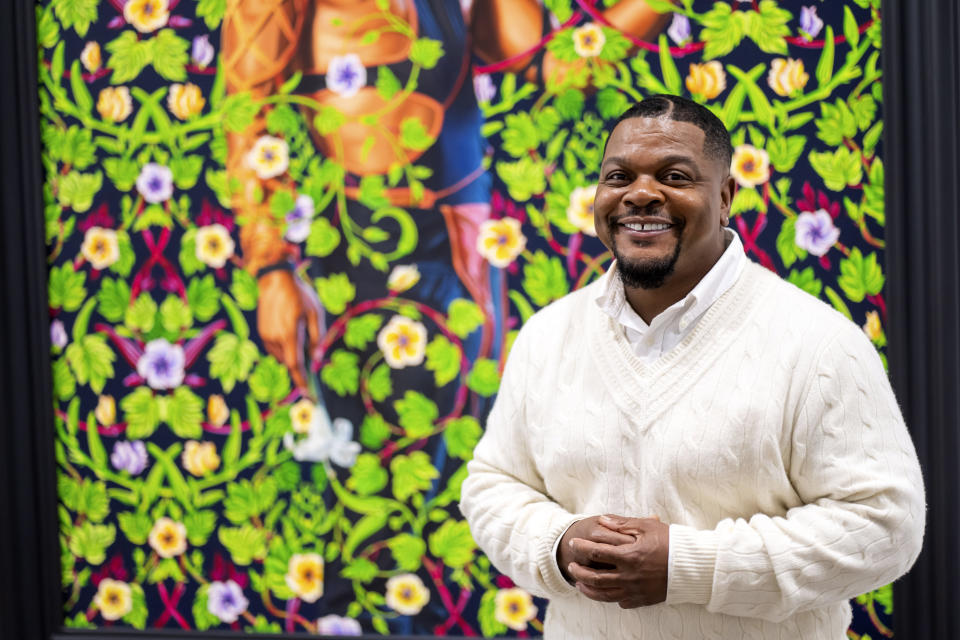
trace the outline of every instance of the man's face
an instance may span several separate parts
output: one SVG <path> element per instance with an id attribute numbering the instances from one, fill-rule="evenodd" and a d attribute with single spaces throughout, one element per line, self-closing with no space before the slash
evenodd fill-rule
<path id="1" fill-rule="evenodd" d="M 694 124 L 659 118 L 632 118 L 623 121 L 611 133 L 602 163 L 594 208 L 595 225 L 599 239 L 614 253 L 622 279 L 627 287 L 651 289 L 668 282 L 693 287 L 722 254 L 724 247 L 722 228 L 726 223 L 732 196 L 733 182 L 721 161 L 703 154 L 704 132 Z"/>

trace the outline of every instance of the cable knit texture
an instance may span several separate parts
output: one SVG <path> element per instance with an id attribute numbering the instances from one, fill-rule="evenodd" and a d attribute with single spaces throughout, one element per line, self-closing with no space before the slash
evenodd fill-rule
<path id="1" fill-rule="evenodd" d="M 707 312 L 690 335 L 664 356 L 646 365 L 634 356 L 622 328 L 594 305 L 598 282 L 545 307 L 524 325 L 509 357 L 500 392 L 462 488 L 461 506 L 476 540 L 498 568 L 535 595 L 550 598 L 545 625 L 545 638 L 729 639 L 842 640 L 852 617 L 848 599 L 894 580 L 910 567 L 920 550 L 924 523 L 924 496 L 918 460 L 878 355 L 861 330 L 831 308 L 751 262 L 734 285 Z M 664 604 L 627 610 L 585 598 L 563 579 L 553 555 L 553 543 L 574 519 L 604 513 L 641 517 L 655 515 L 671 525 L 668 595 Z"/>

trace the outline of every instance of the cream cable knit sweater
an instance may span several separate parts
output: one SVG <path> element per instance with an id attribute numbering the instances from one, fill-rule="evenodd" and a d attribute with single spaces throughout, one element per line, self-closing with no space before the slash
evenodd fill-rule
<path id="1" fill-rule="evenodd" d="M 894 580 L 911 566 L 920 550 L 924 524 L 924 495 L 918 460 L 879 358 L 861 330 L 826 305 L 750 262 L 739 279 L 707 312 L 685 341 L 651 364 L 642 364 L 632 353 L 621 327 L 596 307 L 597 282 L 539 311 L 522 329 L 510 355 L 499 395 L 462 487 L 461 507 L 481 548 L 501 570 L 530 592 L 550 599 L 545 626 L 546 638 L 737 639 L 741 638 L 842 640 L 852 615 L 847 599 Z M 585 598 L 562 578 L 552 552 L 555 540 L 574 519 L 605 513 L 658 517 L 671 525 L 668 596 L 664 604 L 627 610 Z"/>

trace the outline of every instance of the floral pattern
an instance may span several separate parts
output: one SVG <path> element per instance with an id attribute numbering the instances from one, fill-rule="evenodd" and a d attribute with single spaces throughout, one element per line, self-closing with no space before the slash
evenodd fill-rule
<path id="1" fill-rule="evenodd" d="M 308 633 L 494 636 L 540 634 L 545 606 L 498 573 L 477 547 L 455 503 L 515 332 L 538 309 L 597 278 L 611 260 L 592 233 L 591 199 L 608 124 L 632 102 L 654 93 L 680 93 L 708 105 L 730 129 L 736 153 L 730 170 L 737 183 L 730 220 L 750 257 L 853 319 L 882 353 L 886 343 L 880 27 L 879 0 L 716 2 L 712 0 L 645 0 L 662 15 L 661 32 L 642 38 L 610 25 L 602 12 L 626 0 L 545 1 L 547 33 L 525 59 L 544 71 L 475 59 L 462 85 L 472 90 L 482 115 L 489 216 L 457 220 L 467 241 L 449 261 L 459 266 L 464 292 L 492 281 L 497 303 L 463 292 L 442 306 L 423 302 L 443 285 L 435 263 L 416 257 L 438 239 L 426 230 L 430 215 L 453 215 L 397 203 L 397 193 L 422 203 L 444 195 L 433 183 L 438 124 L 421 115 L 393 120 L 437 68 L 461 70 L 462 53 L 424 35 L 410 18 L 379 8 L 355 26 L 357 49 L 339 49 L 310 74 L 291 73 L 268 95 L 237 89 L 230 60 L 221 55 L 229 33 L 240 33 L 226 2 L 155 0 L 40 0 L 37 25 L 48 257 L 64 609 L 67 627 L 114 626 Z M 260 313 L 288 311 L 261 302 L 256 270 L 247 270 L 243 239 L 255 223 L 234 205 L 239 193 L 255 201 L 257 233 L 283 238 L 287 249 L 273 267 L 296 276 L 302 301 L 316 300 L 323 322 L 316 336 L 301 326 L 310 389 L 298 389 L 279 353 L 259 332 Z M 890 636 L 892 596 L 889 587 L 856 598 L 850 638 Z M 392 38 L 405 58 L 395 65 L 368 64 L 364 47 Z M 477 356 L 485 329 L 499 312 L 500 353 Z M 358 175 L 349 163 L 384 149 L 390 157 L 381 168 Z M 374 116 L 343 111 L 350 100 L 372 100 Z M 296 32 L 279 10 L 268 18 L 278 34 Z M 231 146 L 241 134 L 252 136 L 238 156 Z"/>

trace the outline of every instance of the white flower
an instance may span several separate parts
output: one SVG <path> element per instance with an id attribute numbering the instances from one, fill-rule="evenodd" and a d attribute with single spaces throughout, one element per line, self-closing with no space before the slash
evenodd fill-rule
<path id="1" fill-rule="evenodd" d="M 366 83 L 366 70 L 358 55 L 352 53 L 341 56 L 336 56 L 331 59 L 327 73 L 325 77 L 327 88 L 343 97 L 350 97 L 356 94 Z"/>
<path id="2" fill-rule="evenodd" d="M 328 460 L 342 467 L 348 468 L 353 465 L 361 448 L 358 442 L 352 441 L 353 425 L 348 419 L 336 418 L 331 425 L 329 416 L 323 404 L 314 405 L 306 437 L 297 439 L 292 432 L 285 434 L 283 440 L 285 448 L 291 451 L 295 460 L 317 462 Z"/>

